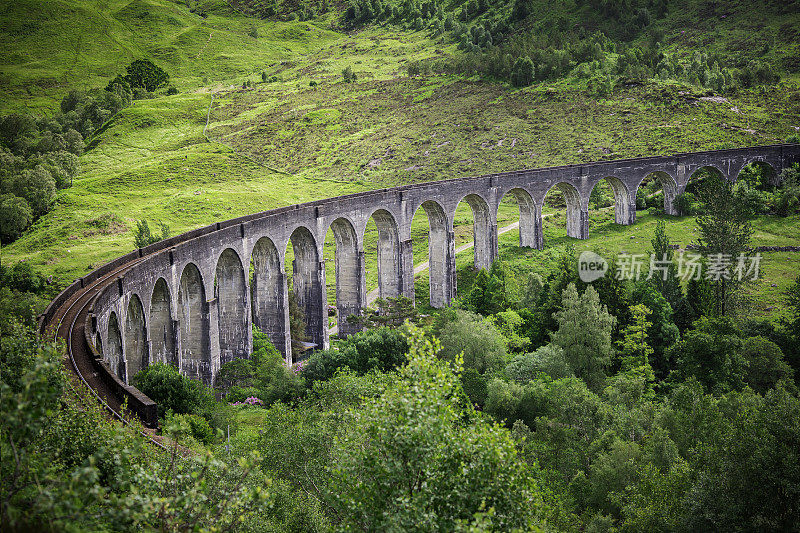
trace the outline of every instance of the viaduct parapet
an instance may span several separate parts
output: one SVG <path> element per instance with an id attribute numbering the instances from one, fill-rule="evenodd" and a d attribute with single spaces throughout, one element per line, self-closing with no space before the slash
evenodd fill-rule
<path id="1" fill-rule="evenodd" d="M 509 195 L 519 204 L 521 247 L 542 248 L 542 205 L 546 193 L 556 186 L 565 196 L 567 235 L 580 239 L 588 238 L 588 205 L 591 191 L 600 180 L 607 179 L 615 194 L 615 223 L 626 225 L 635 223 L 635 193 L 645 177 L 654 176 L 664 189 L 664 211 L 674 215 L 673 199 L 684 190 L 692 174 L 704 167 L 716 168 L 727 180 L 736 180 L 743 166 L 756 161 L 770 165 L 777 172 L 800 159 L 800 144 L 786 144 L 551 167 L 432 182 L 366 192 L 280 208 L 214 224 L 166 240 L 124 256 L 76 281 L 52 302 L 42 319 L 42 330 L 77 292 L 95 291 L 87 310 L 85 335 L 123 386 L 140 370 L 156 360 L 175 365 L 183 374 L 211 383 L 222 363 L 250 355 L 253 324 L 262 329 L 286 358 L 287 365 L 292 363 L 288 310 L 289 290 L 285 268 L 287 246 L 290 241 L 293 249 L 292 288 L 307 320 L 309 340 L 320 347 L 328 347 L 328 313 L 323 246 L 329 228 L 335 237 L 336 303 L 341 336 L 353 333 L 356 327 L 342 319 L 366 307 L 364 232 L 369 221 L 374 220 L 378 231 L 377 259 L 380 296 L 414 298 L 413 260 L 411 221 L 418 209 L 424 209 L 429 221 L 430 304 L 435 308 L 448 305 L 457 292 L 453 218 L 459 202 L 467 201 L 474 216 L 475 267 L 487 269 L 498 255 L 497 211 L 501 200 Z"/>

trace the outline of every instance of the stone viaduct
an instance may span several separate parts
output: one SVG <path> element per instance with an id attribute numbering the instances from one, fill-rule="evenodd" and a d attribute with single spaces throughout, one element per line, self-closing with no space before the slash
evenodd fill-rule
<path id="1" fill-rule="evenodd" d="M 501 200 L 509 194 L 519 205 L 521 247 L 543 247 L 541 207 L 546 193 L 556 186 L 566 199 L 567 235 L 583 240 L 588 236 L 588 206 L 591 190 L 602 179 L 609 180 L 615 195 L 615 223 L 627 225 L 635 223 L 635 192 L 645 178 L 653 175 L 663 187 L 666 213 L 674 214 L 672 199 L 684 190 L 691 176 L 702 167 L 716 168 L 726 179 L 735 180 L 745 164 L 761 161 L 778 171 L 800 159 L 800 145 L 778 145 L 580 164 L 439 181 L 366 192 L 277 209 L 222 222 L 162 241 L 109 264 L 115 267 L 131 265 L 96 291 L 85 332 L 120 381 L 126 385 L 135 373 L 155 360 L 174 364 L 183 374 L 211 383 L 222 363 L 250 355 L 253 324 L 263 329 L 291 365 L 287 277 L 284 272 L 285 252 L 290 241 L 294 252 L 292 289 L 306 317 L 309 338 L 320 347 L 328 347 L 326 279 L 322 253 L 326 233 L 331 229 L 335 239 L 336 305 L 340 318 L 359 313 L 366 304 L 364 232 L 370 218 L 378 227 L 377 262 L 381 297 L 403 295 L 414 298 L 411 220 L 420 207 L 429 216 L 430 303 L 435 307 L 447 306 L 456 292 L 453 217 L 459 202 L 466 201 L 473 212 L 475 267 L 487 269 L 498 254 L 497 213 Z M 73 284 L 65 293 L 78 290 L 111 269 L 108 265 Z M 340 320 L 340 335 L 353 333 L 354 325 Z"/>

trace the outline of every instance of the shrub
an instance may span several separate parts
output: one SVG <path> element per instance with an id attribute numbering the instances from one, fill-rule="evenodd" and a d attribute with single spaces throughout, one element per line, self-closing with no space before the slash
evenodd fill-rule
<path id="1" fill-rule="evenodd" d="M 517 87 L 524 87 L 528 86 L 533 82 L 535 70 L 533 62 L 530 57 L 521 57 L 516 60 L 512 69 L 511 78 L 512 84 Z"/>
<path id="2" fill-rule="evenodd" d="M 349 65 L 342 71 L 343 80 L 347 83 L 351 83 L 357 81 L 357 75 Z"/>
<path id="3" fill-rule="evenodd" d="M 239 403 L 243 402 L 247 399 L 253 397 L 259 398 L 261 394 L 260 390 L 254 387 L 246 387 L 232 386 L 228 391 L 225 400 L 229 403 Z"/>
<path id="4" fill-rule="evenodd" d="M 136 248 L 143 248 L 150 245 L 165 239 L 169 237 L 169 227 L 164 223 L 159 221 L 159 226 L 161 230 L 161 235 L 156 235 L 152 234 L 149 226 L 146 220 L 142 219 L 142 220 L 137 221 L 137 225 L 134 231 L 134 243 Z"/>
<path id="5" fill-rule="evenodd" d="M 132 381 L 136 387 L 158 404 L 159 413 L 161 417 L 169 410 L 179 414 L 188 414 L 200 412 L 209 402 L 213 402 L 213 398 L 210 393 L 200 382 L 180 374 L 176 368 L 163 363 L 154 363 L 135 375 Z"/>
<path id="6" fill-rule="evenodd" d="M 302 373 L 310 382 L 329 379 L 340 368 L 348 368 L 359 374 L 364 374 L 374 369 L 384 372 L 393 370 L 405 362 L 408 349 L 408 342 L 403 331 L 386 327 L 381 327 L 362 331 L 351 336 L 339 345 L 339 349 L 315 351 L 303 366 Z"/>
<path id="7" fill-rule="evenodd" d="M 179 92 L 177 88 L 173 86 L 170 86 L 167 91 L 167 95 L 175 95 Z"/>

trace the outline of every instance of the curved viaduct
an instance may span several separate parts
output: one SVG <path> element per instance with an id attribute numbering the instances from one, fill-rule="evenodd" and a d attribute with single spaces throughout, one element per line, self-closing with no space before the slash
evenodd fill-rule
<path id="1" fill-rule="evenodd" d="M 663 185 L 666 213 L 674 214 L 672 199 L 684 190 L 692 174 L 704 167 L 716 168 L 726 179 L 735 180 L 743 167 L 752 162 L 764 162 L 777 171 L 800 159 L 800 145 L 786 144 L 551 167 L 440 181 L 365 192 L 281 208 L 214 224 L 165 240 L 117 259 L 73 283 L 51 303 L 40 322 L 42 331 L 63 321 L 67 307 L 80 301 L 74 322 L 83 334 L 67 338 L 68 342 L 86 342 L 73 350 L 85 352 L 111 395 L 126 396 L 145 419 L 152 418 L 154 406 L 136 406 L 147 399 L 127 384 L 134 374 L 155 360 L 173 364 L 184 374 L 211 384 L 221 364 L 250 354 L 253 324 L 262 328 L 291 364 L 287 277 L 284 273 L 285 252 L 290 241 L 293 249 L 293 289 L 306 318 L 310 341 L 322 347 L 328 347 L 327 304 L 323 246 L 329 228 L 336 241 L 335 268 L 338 317 L 359 313 L 366 304 L 364 256 L 364 233 L 370 218 L 378 227 L 377 251 L 380 296 L 414 296 L 411 220 L 420 208 L 429 218 L 430 305 L 437 307 L 447 306 L 456 293 L 455 254 L 453 221 L 456 208 L 463 199 L 471 207 L 474 220 L 475 267 L 487 269 L 498 254 L 497 214 L 500 201 L 509 194 L 520 206 L 520 246 L 538 248 L 543 246 L 541 207 L 546 193 L 555 186 L 563 192 L 566 202 L 567 235 L 582 239 L 588 238 L 588 204 L 591 191 L 600 180 L 607 179 L 615 194 L 615 223 L 634 224 L 636 191 L 646 176 L 653 176 Z M 340 334 L 353 333 L 354 326 L 340 319 Z"/>

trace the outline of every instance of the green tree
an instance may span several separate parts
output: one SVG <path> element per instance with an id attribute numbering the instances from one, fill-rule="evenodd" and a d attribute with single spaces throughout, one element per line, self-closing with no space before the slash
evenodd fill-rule
<path id="1" fill-rule="evenodd" d="M 27 201 L 23 198 L 18 197 L 12 194 L 2 194 L 0 197 L 0 242 L 7 244 L 19 238 L 22 234 L 30 225 L 33 219 L 33 213 Z"/>
<path id="2" fill-rule="evenodd" d="M 675 343 L 680 337 L 679 331 L 673 320 L 673 312 L 669 303 L 650 283 L 640 282 L 634 288 L 631 300 L 645 306 L 652 311 L 651 319 L 652 325 L 647 332 L 650 346 L 654 349 L 650 362 L 657 376 L 661 379 L 667 376 L 671 368 L 671 362 L 667 356 L 667 349 Z"/>
<path id="3" fill-rule="evenodd" d="M 134 230 L 134 244 L 136 248 L 143 248 L 152 244 L 156 243 L 169 237 L 169 227 L 164 223 L 160 221 L 158 223 L 161 230 L 161 235 L 153 235 L 147 221 L 143 219 L 138 221 L 135 229 Z"/>
<path id="4" fill-rule="evenodd" d="M 800 369 L 800 274 L 794 282 L 789 286 L 784 294 L 784 301 L 786 305 L 787 315 L 781 318 L 780 323 L 781 329 L 786 341 L 781 343 L 788 363 L 794 369 L 796 377 Z"/>
<path id="5" fill-rule="evenodd" d="M 357 81 L 357 74 L 353 71 L 352 67 L 348 65 L 342 72 L 343 80 L 347 83 L 351 83 Z"/>
<path id="6" fill-rule="evenodd" d="M 763 337 L 758 336 L 744 339 L 741 352 L 743 359 L 747 362 L 744 380 L 755 391 L 763 394 L 770 389 L 775 387 L 778 382 L 785 381 L 788 388 L 794 388 L 792 368 L 785 362 L 781 348 L 773 342 Z"/>
<path id="7" fill-rule="evenodd" d="M 38 217 L 43 215 L 49 211 L 56 198 L 56 186 L 55 181 L 49 172 L 41 165 L 37 165 L 33 170 L 24 170 L 14 178 L 12 186 L 12 191 L 15 195 L 25 199 L 31 208 L 34 217 Z"/>
<path id="8" fill-rule="evenodd" d="M 748 210 L 734 193 L 732 184 L 717 175 L 711 175 L 704 179 L 701 186 L 701 196 L 703 200 L 703 213 L 696 218 L 699 232 L 699 249 L 711 262 L 717 258 L 721 260 L 736 261 L 739 255 L 749 251 L 750 238 L 753 232 L 748 215 Z M 739 280 L 731 273 L 719 275 L 719 279 L 712 279 L 712 288 L 714 296 L 714 311 L 719 317 L 731 314 L 737 306 L 741 305 L 741 290 L 744 284 L 743 280 Z"/>
<path id="9" fill-rule="evenodd" d="M 677 269 L 677 265 L 674 259 L 674 252 L 671 248 L 669 239 L 666 233 L 666 228 L 663 220 L 658 220 L 652 241 L 653 252 L 656 261 L 662 261 L 667 262 L 667 268 L 662 271 L 653 271 L 648 274 L 648 278 L 655 287 L 664 297 L 675 310 L 683 296 Z"/>
<path id="10" fill-rule="evenodd" d="M 557 331 L 551 335 L 553 344 L 563 349 L 566 359 L 576 376 L 586 381 L 590 388 L 599 389 L 605 377 L 604 369 L 610 364 L 613 351 L 611 340 L 611 332 L 616 321 L 607 311 L 606 307 L 600 304 L 597 292 L 590 286 L 579 296 L 574 284 L 569 284 L 563 293 L 562 309 L 555 314 L 559 325 Z"/>
<path id="11" fill-rule="evenodd" d="M 511 79 L 512 84 L 517 87 L 525 87 L 530 85 L 534 81 L 535 68 L 533 62 L 530 57 L 525 56 L 517 58 L 512 68 Z"/>
<path id="12" fill-rule="evenodd" d="M 566 360 L 563 349 L 559 346 L 549 344 L 539 348 L 533 352 L 515 356 L 505 369 L 506 376 L 517 383 L 524 384 L 536 378 L 542 373 L 554 379 L 559 379 L 565 377 L 573 377 L 574 373 Z"/>
<path id="13" fill-rule="evenodd" d="M 493 525 L 502 530 L 533 526 L 536 517 L 542 510 L 541 497 L 531 476 L 517 458 L 514 443 L 508 432 L 478 416 L 470 405 L 461 402 L 458 360 L 455 369 L 436 358 L 439 343 L 425 338 L 421 331 L 411 328 L 409 363 L 401 369 L 399 379 L 390 383 L 380 397 L 368 399 L 360 410 L 350 412 L 356 426 L 334 442 L 334 461 L 329 468 L 334 480 L 330 497 L 345 528 L 356 528 L 369 531 L 451 531 L 456 520 L 471 522 L 475 513 L 490 508 L 494 510 Z"/>
<path id="14" fill-rule="evenodd" d="M 443 347 L 440 356 L 449 361 L 454 361 L 459 354 L 463 354 L 463 360 L 466 368 L 473 368 L 482 373 L 488 370 L 500 370 L 505 366 L 507 357 L 506 344 L 502 335 L 493 324 L 470 312 L 454 309 L 440 314 L 446 318 L 440 319 L 446 322 L 435 331 L 442 342 Z"/>
<path id="15" fill-rule="evenodd" d="M 143 88 L 149 92 L 153 92 L 162 87 L 166 86 L 169 81 L 169 75 L 163 70 L 148 60 L 134 60 L 126 69 L 127 74 L 125 79 L 131 87 L 138 87 Z"/>
<path id="16" fill-rule="evenodd" d="M 633 318 L 632 322 L 623 332 L 623 339 L 619 342 L 620 354 L 622 361 L 622 369 L 627 370 L 649 363 L 649 358 L 653 353 L 653 349 L 648 343 L 648 330 L 654 325 L 646 319 L 652 314 L 649 308 L 642 304 L 639 304 L 631 307 Z"/>
<path id="17" fill-rule="evenodd" d="M 695 328 L 687 332 L 681 340 L 668 350 L 669 358 L 675 361 L 675 378 L 681 381 L 694 376 L 708 391 L 718 393 L 741 389 L 744 385 L 747 364 L 742 354 L 742 341 L 738 331 L 729 318 L 710 318 L 704 317 L 695 322 Z"/>

